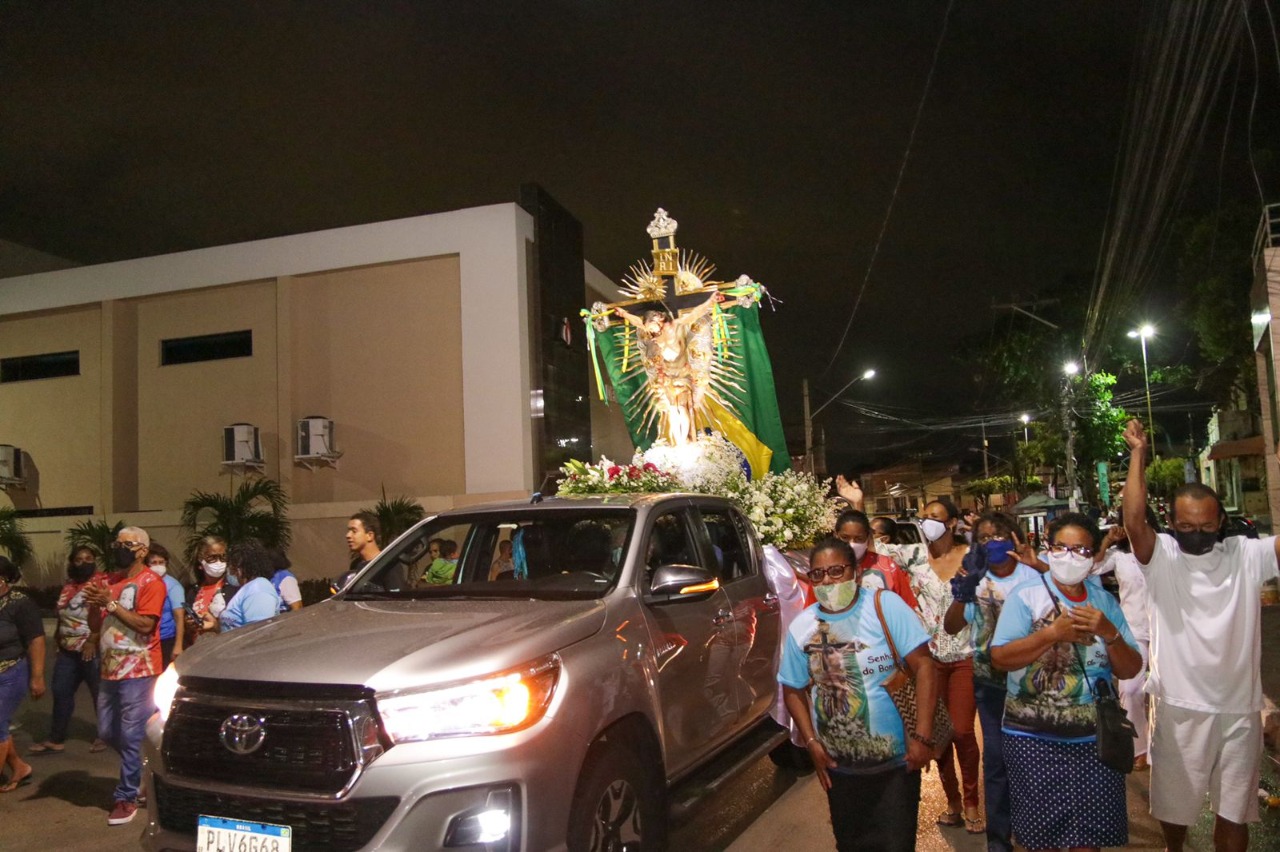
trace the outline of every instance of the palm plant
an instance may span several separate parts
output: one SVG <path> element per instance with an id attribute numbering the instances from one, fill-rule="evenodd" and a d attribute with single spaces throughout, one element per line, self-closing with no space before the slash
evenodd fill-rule
<path id="1" fill-rule="evenodd" d="M 389 543 L 410 527 L 425 517 L 425 509 L 416 501 L 411 498 L 403 496 L 388 500 L 384 487 L 381 500 L 372 507 L 361 510 L 375 515 L 380 523 L 382 545 Z"/>
<path id="2" fill-rule="evenodd" d="M 193 561 L 202 538 L 211 535 L 223 538 L 229 545 L 252 539 L 267 547 L 287 548 L 291 538 L 290 524 L 287 517 L 288 498 L 279 483 L 266 477 L 244 480 L 231 496 L 196 490 L 183 504 L 181 525 L 189 533 L 186 544 L 186 558 Z"/>
<path id="3" fill-rule="evenodd" d="M 9 557 L 16 565 L 21 566 L 33 556 L 34 551 L 29 538 L 24 534 L 22 521 L 16 510 L 10 507 L 0 507 L 0 550 L 6 551 Z"/>
<path id="4" fill-rule="evenodd" d="M 98 520 L 84 520 L 70 527 L 65 534 L 64 540 L 69 552 L 80 546 L 88 546 L 96 551 L 100 568 L 110 568 L 105 559 L 120 530 L 127 526 L 123 520 L 117 522 L 113 525 L 108 523 L 105 518 Z"/>

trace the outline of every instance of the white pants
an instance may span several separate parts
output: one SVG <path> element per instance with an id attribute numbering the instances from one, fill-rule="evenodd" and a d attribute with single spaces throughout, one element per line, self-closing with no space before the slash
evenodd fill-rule
<path id="1" fill-rule="evenodd" d="M 1192 710 L 1153 700 L 1150 751 L 1152 772 L 1150 794 L 1151 813 L 1159 821 L 1179 825 L 1191 825 L 1196 821 L 1207 792 L 1214 813 L 1237 824 L 1256 823 L 1259 819 L 1259 772 L 1262 749 L 1262 724 L 1260 712 L 1244 714 L 1218 714 Z"/>
<path id="2" fill-rule="evenodd" d="M 1144 690 L 1147 680 L 1149 660 L 1149 643 L 1144 640 L 1138 640 L 1137 645 L 1143 660 L 1143 666 L 1139 673 L 1132 678 L 1118 681 L 1117 688 L 1119 702 L 1124 708 L 1128 718 L 1136 730 L 1135 757 L 1148 753 L 1149 733 L 1148 715 Z"/>

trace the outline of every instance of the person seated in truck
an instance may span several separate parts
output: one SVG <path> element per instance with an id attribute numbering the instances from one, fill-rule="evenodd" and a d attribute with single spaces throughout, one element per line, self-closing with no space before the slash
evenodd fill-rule
<path id="1" fill-rule="evenodd" d="M 446 585 L 452 583 L 456 574 L 458 558 L 458 546 L 456 542 L 450 539 L 442 539 L 439 546 L 440 557 L 433 561 L 421 578 L 424 583 L 436 585 Z"/>

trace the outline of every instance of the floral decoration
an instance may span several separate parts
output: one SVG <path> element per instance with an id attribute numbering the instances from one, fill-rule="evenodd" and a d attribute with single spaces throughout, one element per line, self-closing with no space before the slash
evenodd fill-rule
<path id="1" fill-rule="evenodd" d="M 654 464 L 645 461 L 642 455 L 637 453 L 630 464 L 618 464 L 603 456 L 598 464 L 589 464 L 574 459 L 561 467 L 566 476 L 560 481 L 558 493 L 562 495 L 587 495 L 592 494 L 670 492 L 682 490 L 678 481 L 672 475 L 661 470 Z"/>

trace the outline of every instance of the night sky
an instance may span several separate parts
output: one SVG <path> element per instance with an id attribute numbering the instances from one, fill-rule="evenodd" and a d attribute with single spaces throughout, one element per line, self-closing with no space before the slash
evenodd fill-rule
<path id="1" fill-rule="evenodd" d="M 1138 32 L 1153 6 L 1134 2 L 1051 3 L 955 2 L 902 184 L 847 346 L 824 375 L 861 284 L 885 215 L 947 9 L 944 2 L 717 3 L 433 2 L 150 4 L 0 3 L 0 236 L 84 263 L 103 262 L 517 199 L 521 183 L 537 181 L 583 223 L 587 259 L 615 279 L 649 250 L 644 228 L 659 205 L 680 221 L 679 243 L 713 259 L 722 278 L 748 273 L 784 302 L 764 320 L 789 435 L 799 439 L 800 379 L 809 375 L 818 402 L 869 365 L 880 370 L 876 381 L 855 386 L 854 398 L 942 416 L 973 410 L 954 348 L 961 337 L 1008 319 L 990 305 L 1039 293 L 1084 301 L 1102 236 Z M 875 459 L 884 435 L 841 433 L 842 410 L 823 413 L 837 456 Z M 1194 167 L 1217 166 L 1223 108 Z M 1229 147 L 1231 185 L 1245 182 L 1243 132 Z"/>

